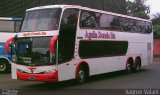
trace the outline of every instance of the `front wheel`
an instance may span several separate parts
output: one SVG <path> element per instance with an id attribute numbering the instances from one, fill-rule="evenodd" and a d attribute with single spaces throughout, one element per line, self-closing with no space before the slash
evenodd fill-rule
<path id="1" fill-rule="evenodd" d="M 7 72 L 8 68 L 8 64 L 2 61 L 1 63 L 0 61 L 0 73 L 2 73 Z"/>
<path id="2" fill-rule="evenodd" d="M 87 74 L 85 68 L 82 66 L 80 66 L 79 70 L 78 68 L 78 73 L 77 82 L 80 84 L 84 83 L 87 79 Z"/>

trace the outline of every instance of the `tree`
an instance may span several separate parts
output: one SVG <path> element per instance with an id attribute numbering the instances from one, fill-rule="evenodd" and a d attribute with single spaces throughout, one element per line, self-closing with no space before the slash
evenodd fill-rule
<path id="1" fill-rule="evenodd" d="M 160 25 L 160 13 L 155 13 L 157 14 L 153 15 L 152 21 L 153 25 Z"/>
<path id="2" fill-rule="evenodd" d="M 126 2 L 127 6 L 126 8 L 127 12 L 128 15 L 137 17 L 147 19 L 149 19 L 149 15 L 148 14 L 150 13 L 150 9 L 149 6 L 145 5 L 145 1 L 147 0 L 134 0 L 133 2 L 129 1 Z"/>
<path id="3" fill-rule="evenodd" d="M 154 15 L 152 19 L 153 28 L 154 36 L 155 37 L 156 37 L 160 38 L 160 13 L 158 13 Z"/>

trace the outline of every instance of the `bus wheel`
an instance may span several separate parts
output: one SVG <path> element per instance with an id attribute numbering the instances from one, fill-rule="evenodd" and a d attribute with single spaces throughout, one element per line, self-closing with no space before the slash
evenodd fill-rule
<path id="1" fill-rule="evenodd" d="M 126 72 L 127 74 L 132 73 L 133 69 L 132 61 L 129 61 L 126 66 Z"/>
<path id="2" fill-rule="evenodd" d="M 80 85 L 81 84 L 85 82 L 87 78 L 87 73 L 85 68 L 83 67 L 85 66 L 80 66 L 78 70 L 78 74 L 77 81 Z"/>
<path id="3" fill-rule="evenodd" d="M 2 61 L 1 63 L 0 61 L 0 73 L 2 73 L 7 72 L 8 66 L 6 62 Z"/>
<path id="4" fill-rule="evenodd" d="M 135 72 L 139 72 L 141 69 L 141 60 L 139 59 L 136 60 Z"/>

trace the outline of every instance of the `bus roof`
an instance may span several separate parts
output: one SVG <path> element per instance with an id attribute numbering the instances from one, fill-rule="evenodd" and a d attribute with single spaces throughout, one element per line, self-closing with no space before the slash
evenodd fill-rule
<path id="1" fill-rule="evenodd" d="M 12 20 L 12 18 L 8 17 L 0 17 L 0 20 Z"/>
<path id="2" fill-rule="evenodd" d="M 76 8 L 85 10 L 97 12 L 102 13 L 113 15 L 123 17 L 129 18 L 133 19 L 146 21 L 151 22 L 150 20 L 140 18 L 126 15 L 115 13 L 101 10 L 91 8 L 85 7 L 83 7 L 79 5 L 49 5 L 45 6 L 41 6 L 28 9 L 25 11 L 29 11 L 42 9 L 55 8 Z"/>
<path id="3" fill-rule="evenodd" d="M 81 8 L 81 6 L 77 5 L 47 5 L 45 6 L 41 6 L 28 9 L 26 11 L 38 10 L 41 9 L 54 8 L 67 8 L 65 7 L 71 8 L 76 7 L 77 8 Z"/>
<path id="4" fill-rule="evenodd" d="M 16 18 L 12 17 L 14 18 L 10 17 L 0 17 L 0 20 L 22 20 L 22 18 Z"/>

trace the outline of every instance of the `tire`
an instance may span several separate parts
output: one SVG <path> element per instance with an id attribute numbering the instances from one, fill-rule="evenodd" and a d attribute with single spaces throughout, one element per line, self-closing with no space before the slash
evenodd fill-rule
<path id="1" fill-rule="evenodd" d="M 82 83 L 86 82 L 88 76 L 87 75 L 86 69 L 82 66 L 80 66 L 78 70 L 78 74 L 77 81 L 78 84 L 82 84 Z"/>
<path id="2" fill-rule="evenodd" d="M 135 68 L 135 72 L 139 72 L 141 69 L 141 60 L 139 59 L 137 59 Z"/>
<path id="3" fill-rule="evenodd" d="M 2 73 L 7 72 L 8 68 L 8 63 L 7 63 L 3 61 L 1 62 L 0 63 L 0 73 Z"/>
<path id="4" fill-rule="evenodd" d="M 129 74 L 132 72 L 131 64 L 128 63 L 126 67 L 126 73 Z"/>

